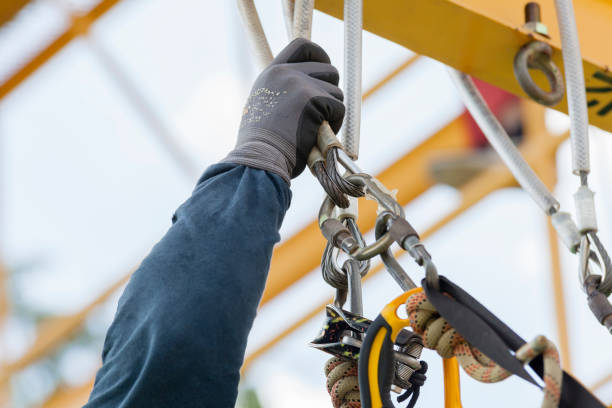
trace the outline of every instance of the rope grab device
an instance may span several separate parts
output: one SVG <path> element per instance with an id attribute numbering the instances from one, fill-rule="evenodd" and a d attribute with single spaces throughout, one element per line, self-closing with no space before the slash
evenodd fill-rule
<path id="1" fill-rule="evenodd" d="M 528 343 L 460 287 L 439 274 L 431 256 L 406 218 L 402 207 L 380 181 L 361 170 L 357 163 L 360 136 L 362 51 L 362 0 L 344 0 L 344 82 L 346 112 L 341 143 L 325 121 L 318 131 L 317 145 L 308 156 L 308 166 L 327 194 L 319 210 L 318 225 L 327 242 L 321 264 L 323 279 L 336 290 L 333 304 L 327 306 L 325 325 L 311 345 L 334 356 L 324 365 L 328 388 L 334 408 L 393 408 L 390 391 L 399 393 L 398 403 L 410 398 L 407 408 L 414 407 L 426 378 L 427 362 L 420 360 L 423 347 L 436 350 L 444 362 L 445 403 L 447 407 L 461 407 L 458 370 L 460 365 L 468 375 L 484 383 L 498 382 L 514 374 L 543 390 L 542 408 L 603 408 L 603 404 L 560 366 L 559 355 L 554 344 L 541 334 Z M 517 50 L 513 65 L 517 82 L 530 98 L 543 105 L 554 106 L 566 95 L 568 100 L 573 173 L 579 177 L 579 187 L 574 195 L 576 223 L 570 213 L 560 211 L 560 204 L 527 163 L 487 105 L 469 76 L 449 67 L 448 71 L 471 115 L 520 185 L 551 220 L 561 240 L 579 259 L 579 281 L 587 295 L 588 305 L 599 322 L 612 333 L 612 305 L 608 299 L 612 292 L 612 262 L 598 236 L 593 193 L 587 184 L 590 170 L 587 105 L 576 25 L 571 0 L 555 0 L 562 44 L 565 80 L 551 59 L 552 49 L 544 41 L 532 40 Z M 404 293 L 389 303 L 373 321 L 363 317 L 361 278 L 369 271 L 371 259 L 379 255 L 386 269 Z M 310 38 L 315 0 L 282 0 L 288 38 Z M 237 0 L 253 48 L 260 65 L 266 66 L 273 58 L 253 0 Z M 378 202 L 374 243 L 367 244 L 357 225 L 357 197 L 365 196 Z M 389 250 L 394 242 L 405 250 L 424 271 L 424 278 L 418 288 Z M 547 28 L 540 21 L 540 12 L 538 3 L 527 3 L 525 28 L 548 38 Z M 528 69 L 542 70 L 550 85 L 550 91 L 543 91 L 532 79 Z M 397 310 L 404 305 L 408 318 L 398 317 Z M 537 381 L 525 368 L 526 364 L 539 376 Z M 342 309 L 349 300 L 349 310 Z M 338 164 L 345 170 L 342 176 Z M 341 265 L 341 254 L 346 259 Z"/>

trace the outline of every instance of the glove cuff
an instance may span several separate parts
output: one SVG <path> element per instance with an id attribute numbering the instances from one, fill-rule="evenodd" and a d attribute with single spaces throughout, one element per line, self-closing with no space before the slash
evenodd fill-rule
<path id="1" fill-rule="evenodd" d="M 256 128 L 247 128 L 240 131 L 236 147 L 220 162 L 225 163 L 233 163 L 264 170 L 277 174 L 290 184 L 291 174 L 296 163 L 296 148 L 283 138 L 274 133 L 264 129 Z"/>

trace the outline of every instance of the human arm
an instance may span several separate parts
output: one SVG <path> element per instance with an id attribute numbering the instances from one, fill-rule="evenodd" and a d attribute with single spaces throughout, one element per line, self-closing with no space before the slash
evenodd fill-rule
<path id="1" fill-rule="evenodd" d="M 265 171 L 234 164 L 218 164 L 208 169 L 189 200 L 177 210 L 173 225 L 134 274 L 120 300 L 116 317 L 108 332 L 103 353 L 103 365 L 98 374 L 88 407 L 233 407 L 247 338 L 265 282 L 273 245 L 279 240 L 278 229 L 291 199 L 287 183 L 278 176 Z"/>
<path id="2" fill-rule="evenodd" d="M 116 316 L 107 334 L 103 354 L 103 365 L 98 374 L 87 408 L 114 407 L 233 407 L 247 339 L 264 287 L 273 247 L 279 239 L 278 231 L 290 201 L 289 181 L 304 169 L 307 154 L 315 143 L 318 126 L 326 119 L 337 130 L 341 123 L 344 110 L 341 101 L 342 94 L 337 87 L 338 75 L 323 50 L 301 39 L 287 47 L 257 80 L 245 109 L 237 146 L 222 163 L 209 167 L 191 196 L 177 211 L 172 226 L 134 274 L 120 300 Z"/>

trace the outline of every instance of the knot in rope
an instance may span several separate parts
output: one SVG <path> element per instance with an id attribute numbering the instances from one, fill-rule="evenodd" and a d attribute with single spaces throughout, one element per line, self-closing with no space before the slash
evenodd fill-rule
<path id="1" fill-rule="evenodd" d="M 338 357 L 333 357 L 326 362 L 324 371 L 327 378 L 327 388 L 332 400 L 333 408 L 361 408 L 361 403 L 359 389 L 357 365 L 356 362 L 344 360 Z"/>
<path id="2" fill-rule="evenodd" d="M 460 334 L 439 314 L 435 308 L 427 299 L 423 292 L 415 294 L 408 298 L 406 306 L 411 325 L 416 332 L 422 336 L 425 347 L 436 350 L 442 358 L 449 358 L 456 357 L 459 363 L 468 375 L 481 382 L 492 383 L 500 381 L 508 377 L 511 373 L 499 366 L 477 349 L 470 346 Z"/>
<path id="3" fill-rule="evenodd" d="M 406 308 L 410 323 L 414 331 L 422 336 L 424 347 L 436 350 L 441 357 L 446 358 L 456 357 L 460 365 L 468 375 L 481 382 L 492 383 L 500 381 L 512 374 L 500 366 L 466 341 L 437 311 L 422 291 L 409 297 L 406 303 Z M 559 354 L 554 344 L 544 336 L 537 336 L 536 338 L 520 347 L 515 354 L 516 358 L 525 364 L 529 362 L 538 356 L 543 355 L 544 371 L 543 379 L 545 384 L 542 408 L 556 408 L 560 402 L 562 378 L 563 374 L 560 364 Z"/>

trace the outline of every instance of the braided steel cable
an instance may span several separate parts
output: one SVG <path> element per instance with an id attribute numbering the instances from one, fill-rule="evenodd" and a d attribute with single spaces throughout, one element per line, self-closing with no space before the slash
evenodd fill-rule
<path id="1" fill-rule="evenodd" d="M 330 177 L 322 161 L 316 161 L 311 167 L 312 172 L 314 176 L 315 176 L 326 193 L 332 200 L 334 204 L 340 208 L 347 208 L 349 205 L 349 201 L 347 197 L 340 191 L 338 187 Z"/>
<path id="2" fill-rule="evenodd" d="M 351 68 L 344 68 L 348 71 L 344 74 L 349 78 L 345 83 L 345 97 L 346 112 L 343 125 L 345 142 L 348 140 L 358 151 L 361 104 L 361 11 L 355 9 L 354 5 L 345 22 L 345 63 L 349 59 Z M 326 157 L 326 170 L 333 186 L 330 191 L 335 201 L 345 201 L 339 196 L 343 193 L 355 197 L 360 197 L 365 195 L 360 187 L 344 179 L 338 172 L 335 152 L 338 148 L 329 148 Z M 294 4 L 293 27 L 293 38 L 301 37 L 311 39 L 312 21 L 314 6 L 314 0 L 296 0 Z M 347 147 L 350 157 L 356 157 L 357 153 L 351 153 L 352 149 Z M 322 125 L 329 127 L 328 123 Z M 284 5 L 286 0 L 282 0 Z M 288 12 L 285 17 L 288 18 Z"/>
<path id="3" fill-rule="evenodd" d="M 338 172 L 334 156 L 329 153 L 336 149 L 332 148 L 328 151 L 326 162 L 326 171 L 325 176 L 320 172 L 321 178 L 317 177 L 327 193 L 335 203 L 340 203 L 344 204 L 338 206 L 345 209 L 349 204 L 343 205 L 349 201 L 343 194 L 347 194 L 358 197 L 364 194 L 358 195 L 361 189 L 344 179 Z M 311 38 L 313 10 L 314 10 L 314 0 L 295 0 L 292 22 L 292 28 L 293 38 Z M 333 132 L 326 121 L 322 126 L 328 126 L 327 132 L 333 134 Z M 331 163 L 328 161 L 331 155 L 333 158 Z M 284 17 L 289 18 L 288 12 Z M 284 3 L 288 0 L 283 0 Z"/>
<path id="4" fill-rule="evenodd" d="M 257 58 L 259 64 L 262 68 L 268 65 L 272 61 L 273 56 L 253 0 L 237 0 L 240 13 L 247 29 L 249 40 Z M 290 0 L 284 0 L 284 8 L 285 20 L 287 27 L 291 27 L 294 35 L 294 22 L 289 19 L 291 13 L 298 16 L 297 9 L 299 13 L 300 22 L 299 27 L 308 27 L 307 34 L 309 39 L 310 35 L 310 29 L 312 22 L 312 9 L 315 3 L 311 0 L 300 0 L 298 4 L 292 5 Z M 317 165 L 316 168 L 311 168 L 313 173 L 326 192 L 339 207 L 344 208 L 348 207 L 348 200 L 338 186 L 321 167 Z M 295 17 L 292 15 L 291 20 Z M 293 13 L 291 9 L 293 5 Z"/>
<path id="5" fill-rule="evenodd" d="M 363 188 L 349 181 L 339 174 L 337 167 L 337 154 L 338 148 L 330 148 L 327 153 L 326 158 L 326 167 L 327 173 L 334 184 L 342 193 L 347 194 L 353 197 L 361 197 L 365 195 Z"/>
<path id="6" fill-rule="evenodd" d="M 547 215 L 551 215 L 557 212 L 560 206 L 558 202 L 524 159 L 504 129 L 491 111 L 480 93 L 469 76 L 448 66 L 449 74 L 457 88 L 466 107 L 490 143 L 521 186 Z"/>

